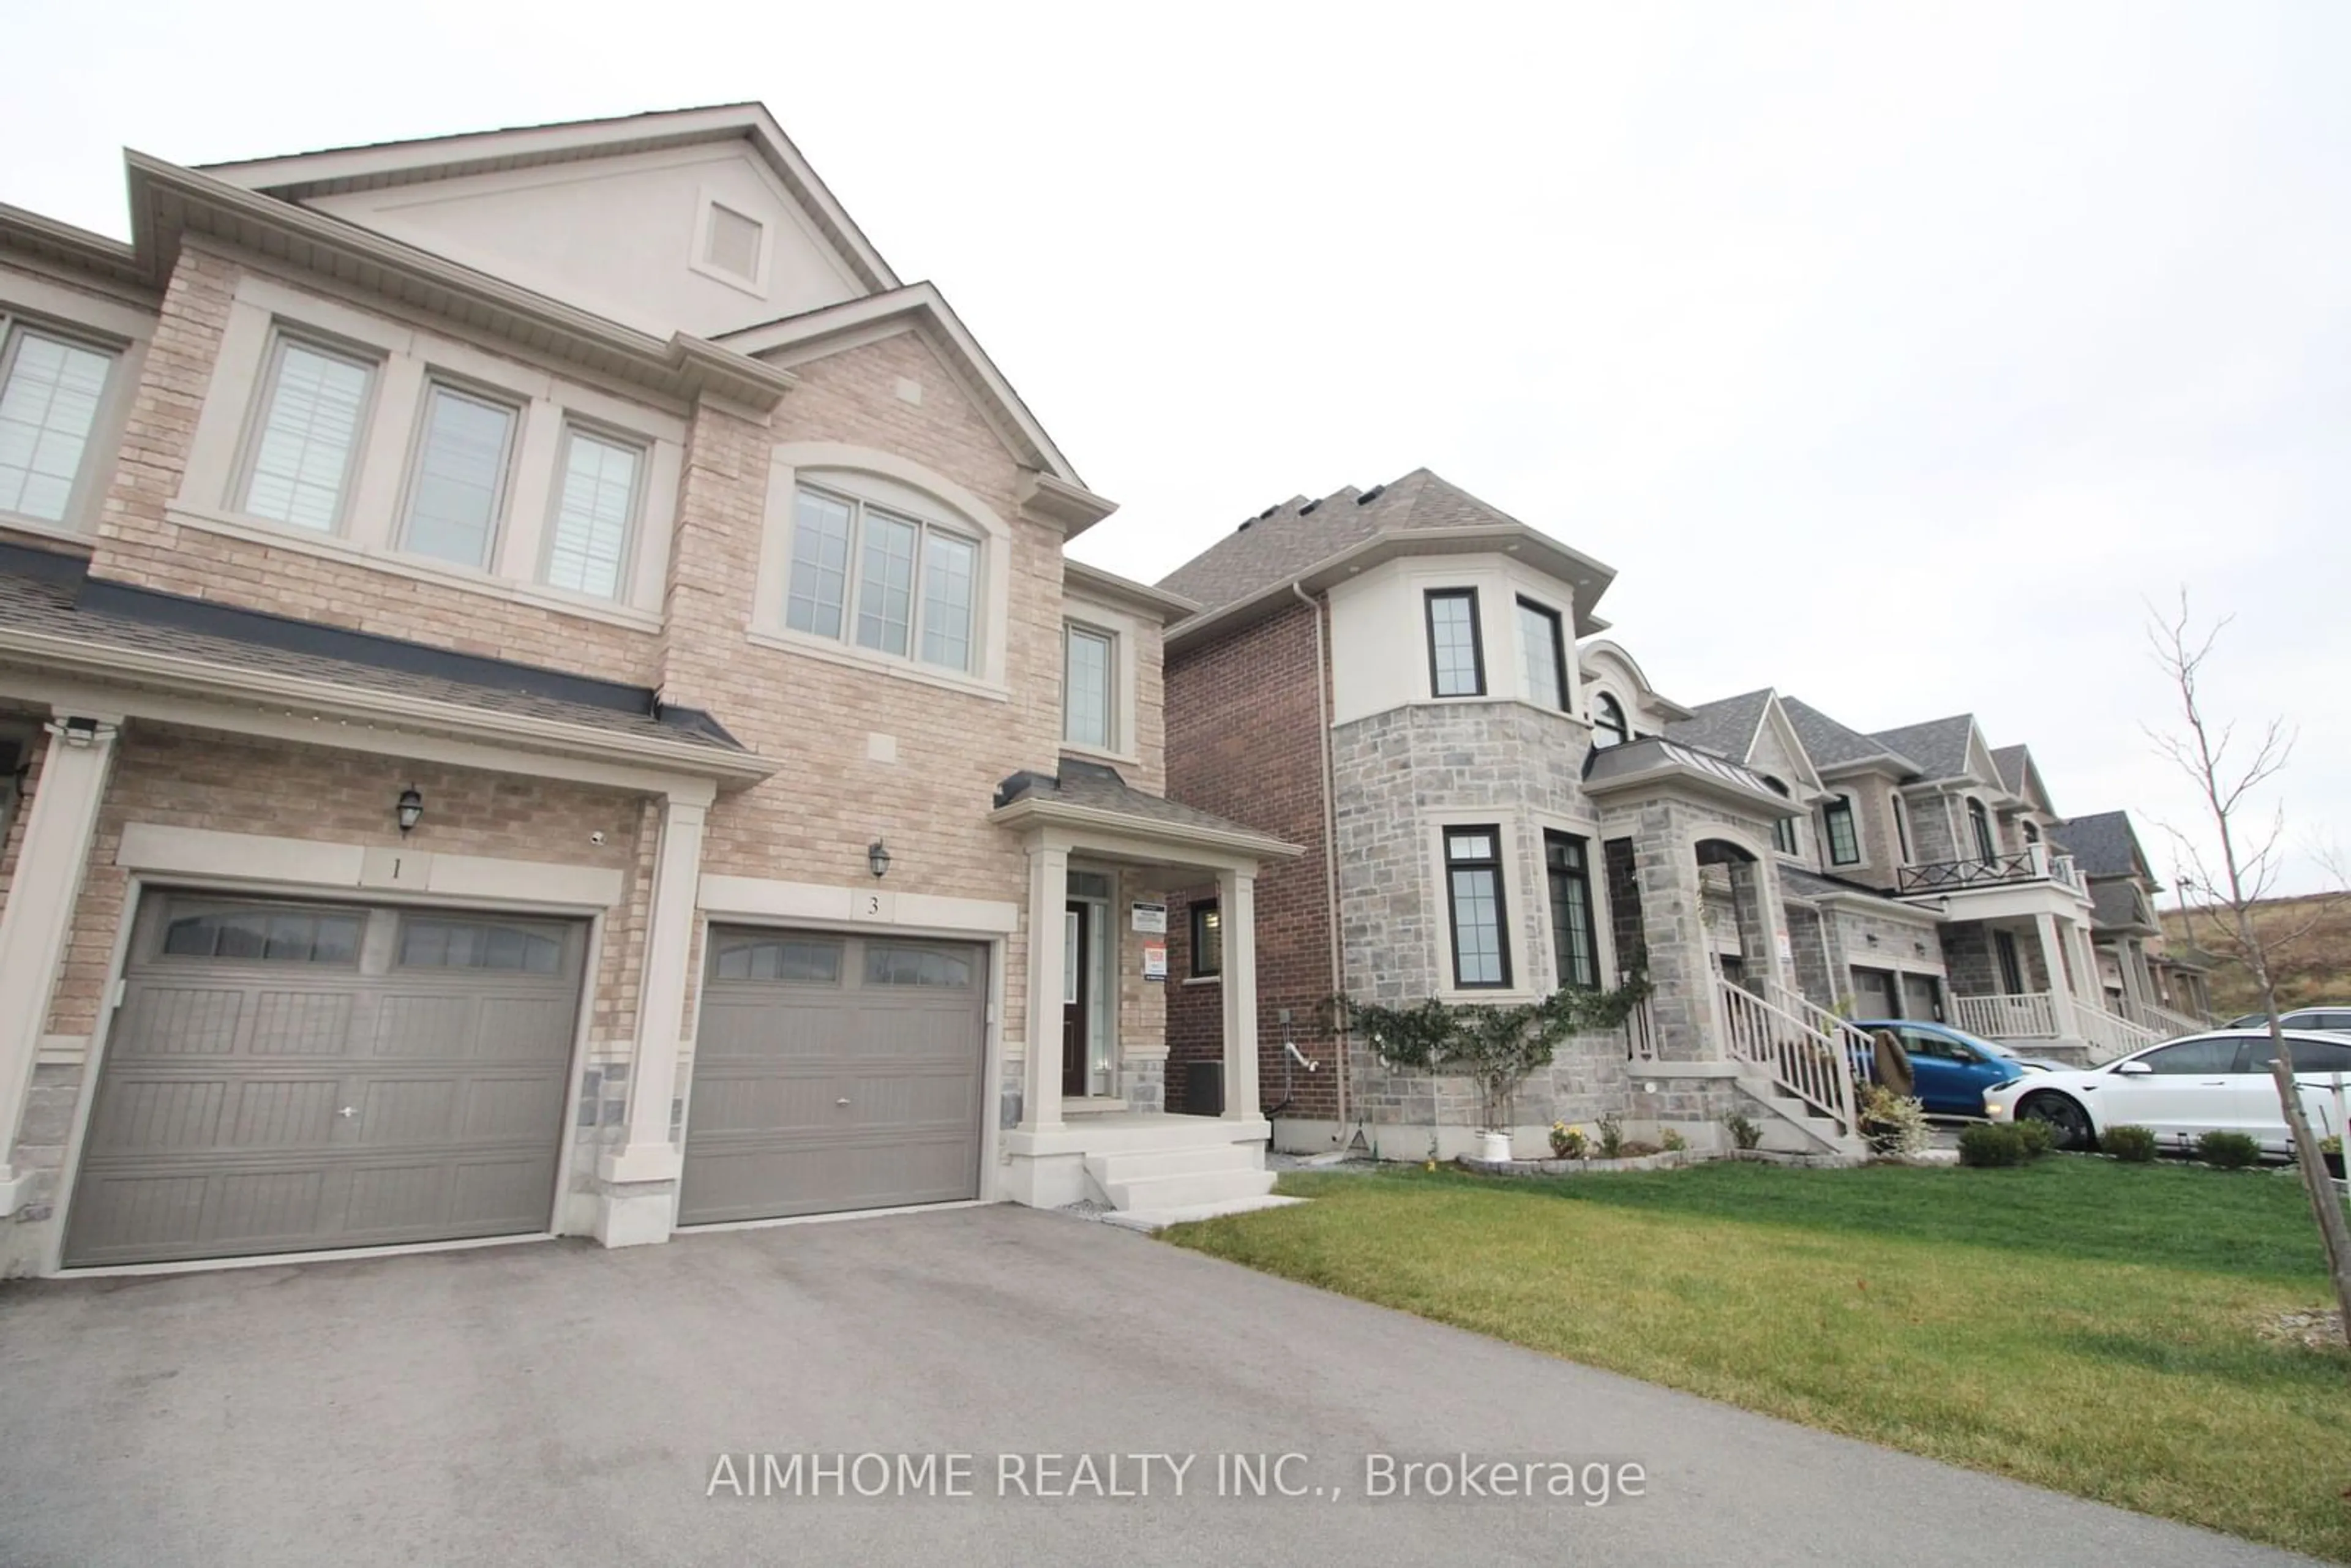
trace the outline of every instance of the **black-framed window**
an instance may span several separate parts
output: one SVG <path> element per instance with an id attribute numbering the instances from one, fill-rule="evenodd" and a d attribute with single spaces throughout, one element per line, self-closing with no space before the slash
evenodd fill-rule
<path id="1" fill-rule="evenodd" d="M 1562 712 L 1568 708 L 1568 685 L 1562 621 L 1559 612 L 1521 597 L 1517 601 L 1528 700 L 1539 706 Z"/>
<path id="2" fill-rule="evenodd" d="M 1548 830 L 1543 836 L 1555 960 L 1559 985 L 1593 990 L 1599 987 L 1599 967 L 1587 840 Z"/>
<path id="3" fill-rule="evenodd" d="M 2022 838 L 2028 846 L 2040 844 L 2042 839 L 2041 831 L 2036 824 L 2029 821 L 2021 822 Z"/>
<path id="4" fill-rule="evenodd" d="M 1889 807 L 1897 839 L 1897 843 L 1901 861 L 1907 866 L 1913 859 L 1906 806 L 1898 791 L 1889 793 Z"/>
<path id="5" fill-rule="evenodd" d="M 1592 704 L 1593 727 L 1593 744 L 1595 747 L 1606 747 L 1625 744 L 1632 737 L 1623 706 L 1613 695 L 1604 692 L 1596 695 Z"/>
<path id="6" fill-rule="evenodd" d="M 1989 812 L 1980 800 L 1970 797 L 1967 802 L 1967 812 L 1979 859 L 1986 861 L 1996 859 L 1998 852 L 1990 820 Z"/>
<path id="7" fill-rule="evenodd" d="M 2005 929 L 1996 929 L 1993 933 L 1994 956 L 2002 985 L 2007 994 L 2022 994 L 2025 990 L 2024 976 L 2017 943 L 2012 934 Z"/>
<path id="8" fill-rule="evenodd" d="M 1823 807 L 1823 817 L 1831 863 L 1834 865 L 1852 865 L 1859 862 L 1861 855 L 1852 800 L 1849 796 L 1840 794 L 1833 797 Z"/>
<path id="9" fill-rule="evenodd" d="M 1504 988 L 1510 983 L 1499 832 L 1496 826 L 1447 828 L 1444 841 L 1456 982 L 1462 988 Z"/>
<path id="10" fill-rule="evenodd" d="M 1425 596 L 1433 695 L 1439 697 L 1484 695 L 1486 687 L 1477 591 L 1473 589 L 1428 590 Z"/>
<path id="11" fill-rule="evenodd" d="M 1222 968 L 1223 941 L 1219 904 L 1213 900 L 1193 904 L 1190 910 L 1190 973 L 1193 977 L 1219 977 Z"/>
<path id="12" fill-rule="evenodd" d="M 1773 822 L 1772 832 L 1775 850 L 1782 854 L 1795 856 L 1801 852 L 1798 833 L 1793 818 L 1780 818 Z M 1792 798 L 1790 788 L 1777 778 L 1764 775 L 1764 782 L 1777 794 L 1784 799 Z"/>

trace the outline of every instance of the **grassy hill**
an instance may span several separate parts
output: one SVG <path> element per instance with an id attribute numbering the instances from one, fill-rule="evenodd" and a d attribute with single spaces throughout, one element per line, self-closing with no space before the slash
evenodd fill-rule
<path id="1" fill-rule="evenodd" d="M 2283 955 L 2272 953 L 2281 1008 L 2327 1002 L 2351 1002 L 2351 899 L 2338 894 L 2268 901 L 2257 908 L 2254 919 L 2265 940 L 2293 930 L 2318 917 L 2317 925 Z M 2174 951 L 2192 944 L 2220 958 L 2210 977 L 2214 1015 L 2224 1019 L 2258 1009 L 2261 1003 L 2250 971 L 2229 956 L 2231 948 L 2214 935 L 2210 920 L 2202 911 L 2168 910 L 2161 916 L 2168 942 Z"/>

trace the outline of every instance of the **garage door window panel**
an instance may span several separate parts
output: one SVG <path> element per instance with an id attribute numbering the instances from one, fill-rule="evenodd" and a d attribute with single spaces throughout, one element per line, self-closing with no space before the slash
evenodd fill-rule
<path id="1" fill-rule="evenodd" d="M 310 963 L 351 966 L 357 963 L 363 919 L 360 915 L 323 915 L 306 912 L 253 909 L 191 914 L 171 920 L 162 948 L 164 956 L 287 963 Z"/>
<path id="2" fill-rule="evenodd" d="M 712 977 L 723 980 L 765 980 L 800 984 L 836 985 L 840 981 L 841 955 L 841 944 L 786 938 L 717 938 L 713 942 Z"/>
<path id="3" fill-rule="evenodd" d="M 403 923 L 399 960 L 402 967 L 486 970 L 553 975 L 562 967 L 563 946 L 559 930 L 501 923 L 454 921 L 412 917 Z"/>
<path id="4" fill-rule="evenodd" d="M 973 967 L 967 959 L 936 949 L 875 946 L 867 948 L 864 979 L 867 985 L 919 987 L 967 989 L 973 981 Z"/>

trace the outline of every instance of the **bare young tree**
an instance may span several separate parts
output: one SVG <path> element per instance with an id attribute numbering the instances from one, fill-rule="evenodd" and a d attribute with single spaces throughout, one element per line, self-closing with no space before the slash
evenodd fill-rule
<path id="1" fill-rule="evenodd" d="M 2286 829 L 2283 806 L 2273 807 L 2265 822 L 2251 825 L 2252 797 L 2286 767 L 2295 737 L 2281 719 L 2271 719 L 2251 747 L 2241 747 L 2234 722 L 2212 722 L 2204 711 L 2200 689 L 2201 672 L 2229 619 L 2225 616 L 2199 635 L 2194 629 L 2184 587 L 2176 616 L 2150 611 L 2148 634 L 2157 662 L 2175 688 L 2185 732 L 2147 731 L 2158 750 L 2189 775 L 2199 792 L 2218 841 L 2219 865 L 2210 865 L 2194 840 L 2175 831 L 2172 835 L 2205 901 L 2187 915 L 2192 923 L 2200 913 L 2215 939 L 2212 946 L 2242 963 L 2255 981 L 2268 1021 L 2273 1053 L 2272 1071 L 2297 1160 L 2323 1241 L 2347 1339 L 2351 1343 L 2351 1227 L 2303 1108 L 2288 1046 L 2282 1037 L 2276 980 L 2276 964 L 2327 912 L 2323 904 L 2305 922 L 2287 930 L 2264 932 L 2255 910 L 2275 888 Z"/>

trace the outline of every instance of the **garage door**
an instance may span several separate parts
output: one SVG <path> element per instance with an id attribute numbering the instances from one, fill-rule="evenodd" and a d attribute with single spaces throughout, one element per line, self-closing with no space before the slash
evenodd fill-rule
<path id="1" fill-rule="evenodd" d="M 434 910 L 264 902 L 168 893 L 146 898 L 134 931 L 123 999 L 114 1017 L 68 1224 L 68 1265 L 141 1262 L 529 1233 L 549 1226 L 586 942 L 580 924 Z"/>
<path id="2" fill-rule="evenodd" d="M 972 1198 L 977 1196 L 987 970 L 983 949 L 973 946 L 718 927 L 710 933 L 696 1040 L 680 1208 L 680 1223 L 705 1223 Z"/>

